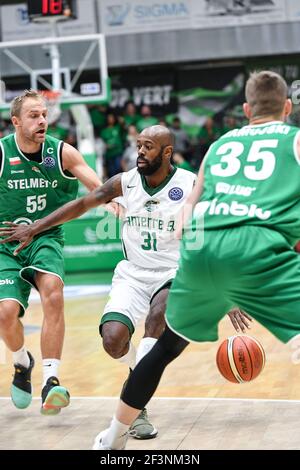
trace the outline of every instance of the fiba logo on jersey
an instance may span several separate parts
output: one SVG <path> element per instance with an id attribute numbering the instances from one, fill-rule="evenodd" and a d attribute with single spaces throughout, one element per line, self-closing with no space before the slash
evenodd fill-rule
<path id="1" fill-rule="evenodd" d="M 52 157 L 47 156 L 47 157 L 44 158 L 43 162 L 45 167 L 50 168 L 56 167 L 55 166 L 55 159 Z"/>
<path id="2" fill-rule="evenodd" d="M 175 188 L 170 189 L 168 195 L 171 200 L 176 201 L 180 200 L 183 196 L 183 191 L 182 189 L 178 187 L 173 187 Z"/>

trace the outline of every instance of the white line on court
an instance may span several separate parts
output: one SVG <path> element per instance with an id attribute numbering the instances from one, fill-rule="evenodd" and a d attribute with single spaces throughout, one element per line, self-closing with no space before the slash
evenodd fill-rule
<path id="1" fill-rule="evenodd" d="M 64 286 L 64 298 L 67 299 L 97 295 L 106 295 L 109 293 L 111 286 L 110 284 L 101 284 L 97 285 L 82 285 Z M 40 302 L 40 297 L 38 293 L 35 289 L 32 289 L 29 300 L 34 303 Z"/>
<path id="2" fill-rule="evenodd" d="M 219 397 L 155 397 L 151 399 L 151 401 L 155 400 L 160 401 L 174 401 L 178 400 L 185 401 L 227 401 L 250 402 L 270 402 L 285 403 L 300 404 L 300 400 L 286 399 L 269 399 L 247 398 L 233 398 L 223 397 L 225 398 Z M 120 398 L 115 396 L 111 396 L 83 397 L 77 396 L 75 397 L 71 396 L 71 400 L 110 400 L 114 399 L 116 400 Z M 0 397 L 0 400 L 11 400 L 11 397 Z M 33 400 L 40 400 L 42 397 L 33 397 Z"/>

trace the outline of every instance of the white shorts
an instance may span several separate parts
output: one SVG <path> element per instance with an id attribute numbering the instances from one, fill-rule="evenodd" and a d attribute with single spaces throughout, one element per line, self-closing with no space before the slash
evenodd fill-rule
<path id="1" fill-rule="evenodd" d="M 127 260 L 122 260 L 116 267 L 112 281 L 112 287 L 109 295 L 109 299 L 104 309 L 103 316 L 109 313 L 121 314 L 129 318 L 134 328 L 135 328 L 138 322 L 145 319 L 149 312 L 150 304 L 153 297 L 163 286 L 171 282 L 175 278 L 176 268 L 162 270 L 142 268 L 133 264 Z"/>

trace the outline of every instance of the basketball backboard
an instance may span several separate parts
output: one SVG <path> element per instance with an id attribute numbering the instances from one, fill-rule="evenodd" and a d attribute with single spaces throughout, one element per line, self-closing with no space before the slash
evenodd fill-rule
<path id="1" fill-rule="evenodd" d="M 110 85 L 107 72 L 107 64 L 105 39 L 102 34 L 93 35 L 60 37 L 53 37 L 42 39 L 33 39 L 24 41 L 0 42 L 0 111 L 9 109 L 11 100 L 25 89 L 32 88 L 39 90 L 48 90 L 57 92 L 60 97 L 60 104 L 63 109 L 78 104 L 95 104 L 108 103 L 110 99 Z"/>

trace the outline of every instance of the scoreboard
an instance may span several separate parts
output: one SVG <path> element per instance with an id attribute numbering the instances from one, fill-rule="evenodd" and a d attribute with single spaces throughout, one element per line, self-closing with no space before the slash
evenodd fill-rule
<path id="1" fill-rule="evenodd" d="M 47 20 L 52 18 L 58 20 L 76 18 L 76 0 L 27 0 L 28 12 L 29 19 L 33 21 L 38 21 Z"/>

